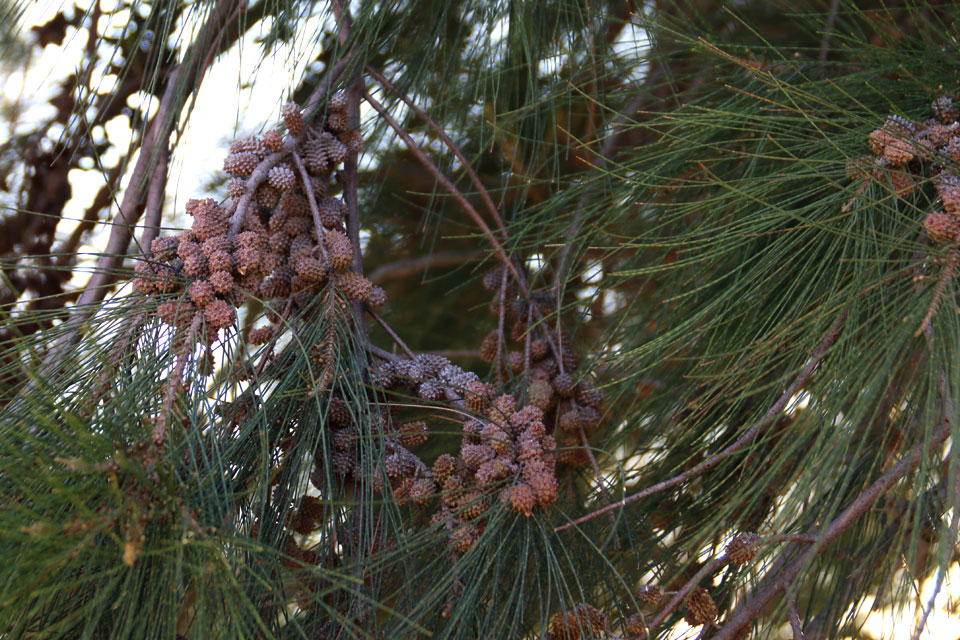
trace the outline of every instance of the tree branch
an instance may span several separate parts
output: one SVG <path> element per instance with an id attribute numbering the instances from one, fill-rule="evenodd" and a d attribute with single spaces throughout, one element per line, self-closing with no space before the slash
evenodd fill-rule
<path id="1" fill-rule="evenodd" d="M 836 539 L 872 506 L 874 502 L 900 479 L 919 465 L 924 453 L 942 444 L 951 433 L 951 423 L 948 419 L 938 426 L 929 440 L 915 446 L 901 460 L 861 493 L 841 514 L 824 529 L 817 542 L 795 560 L 779 575 L 771 576 L 760 585 L 752 596 L 733 612 L 713 640 L 732 640 L 780 594 L 786 591 L 807 564 Z"/>
<path id="2" fill-rule="evenodd" d="M 495 237 L 487 224 L 473 206 L 456 187 L 436 166 L 425 154 L 419 146 L 381 104 L 364 89 L 362 95 L 368 103 L 394 130 L 414 155 L 444 188 L 462 207 L 481 230 L 494 250 L 498 258 L 512 273 L 526 295 L 526 283 L 515 264 L 509 258 L 501 242 Z"/>
<path id="3" fill-rule="evenodd" d="M 769 409 L 764 416 L 733 443 L 722 451 L 689 470 L 670 479 L 656 484 L 628 497 L 578 518 L 566 524 L 556 527 L 554 531 L 559 532 L 587 521 L 614 509 L 619 508 L 682 483 L 713 468 L 721 462 L 743 448 L 765 429 L 770 426 L 796 392 L 803 387 L 813 374 L 820 361 L 830 346 L 834 343 L 842 328 L 848 312 L 844 311 L 821 342 L 814 350 L 800 373 Z"/>
<path id="4" fill-rule="evenodd" d="M 390 279 L 400 278 L 422 272 L 432 267 L 445 267 L 454 266 L 480 259 L 485 255 L 481 252 L 459 252 L 449 251 L 435 253 L 417 258 L 403 259 L 376 268 L 367 276 L 370 281 L 378 285 Z"/>

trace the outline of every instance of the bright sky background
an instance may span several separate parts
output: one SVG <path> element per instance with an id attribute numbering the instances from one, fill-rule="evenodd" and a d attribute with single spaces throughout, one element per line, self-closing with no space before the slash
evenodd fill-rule
<path id="1" fill-rule="evenodd" d="M 305 71 L 306 62 L 317 56 L 308 42 L 280 43 L 274 54 L 261 61 L 260 45 L 254 41 L 262 33 L 255 28 L 208 70 L 184 136 L 173 156 L 165 206 L 164 226 L 181 226 L 183 221 L 177 214 L 186 198 L 207 195 L 201 188 L 218 174 L 230 139 L 255 132 L 278 121 L 279 107 L 287 98 L 286 92 Z M 76 61 L 81 60 L 86 36 L 71 27 L 62 46 L 49 45 L 31 59 L 27 68 L 0 69 L 0 100 L 4 105 L 19 104 L 22 110 L 21 131 L 29 130 L 33 123 L 47 118 L 54 110 L 46 101 L 57 92 L 57 81 L 75 70 Z M 926 604 L 934 590 L 934 578 L 925 582 L 913 605 L 901 612 L 881 605 L 878 611 L 868 613 L 874 599 L 870 595 L 861 610 L 865 633 L 874 638 L 909 638 L 914 631 L 917 601 Z M 960 589 L 960 568 L 951 567 L 922 639 L 960 639 L 960 618 L 953 612 Z M 74 198 L 67 204 L 57 237 L 67 237 L 75 224 L 68 223 L 83 216 L 83 208 L 105 182 L 97 169 L 72 170 L 70 177 Z M 28 1 L 22 24 L 23 32 L 54 17 L 61 8 L 73 4 L 54 0 Z M 126 148 L 130 140 L 129 120 L 121 115 L 92 133 L 97 137 L 104 136 L 119 148 Z M 622 50 L 646 45 L 640 29 L 627 28 L 616 46 Z M 80 251 L 92 253 L 104 245 L 110 228 L 101 228 Z M 319 15 L 301 18 L 305 33 L 315 33 Z M 105 89 L 117 78 L 105 75 L 105 65 L 95 73 Z M 681 622 L 674 637 L 696 637 L 694 631 Z M 793 637 L 788 624 L 779 629 L 779 638 L 787 640 Z M 117 31 L 126 27 L 124 14 L 112 18 Z M 120 153 L 113 151 L 104 158 L 104 165 L 114 165 Z M 83 286 L 88 275 L 79 270 L 72 284 Z M 563 62 L 550 59 L 541 65 L 544 72 Z M 117 0 L 103 0 L 101 7 L 108 11 Z M 643 460 L 630 460 L 630 467 L 642 467 Z M 364 107 L 363 119 L 371 118 L 369 109 Z M 900 571 L 897 579 L 906 579 L 906 572 Z"/>

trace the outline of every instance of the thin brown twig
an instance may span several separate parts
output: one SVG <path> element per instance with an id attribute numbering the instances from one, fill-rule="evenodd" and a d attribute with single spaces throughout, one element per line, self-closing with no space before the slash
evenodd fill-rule
<path id="1" fill-rule="evenodd" d="M 284 141 L 281 150 L 268 155 L 259 163 L 254 171 L 245 181 L 245 191 L 239 200 L 230 205 L 231 212 L 230 233 L 234 235 L 240 230 L 244 218 L 255 196 L 256 189 L 267 180 L 269 172 L 300 146 L 308 134 L 308 128 L 306 126 L 300 136 L 288 136 Z M 326 93 L 331 85 L 342 73 L 351 60 L 349 54 L 334 64 L 311 96 L 304 111 L 308 113 L 316 106 Z"/>
<path id="2" fill-rule="evenodd" d="M 481 198 L 493 217 L 502 235 L 504 241 L 507 241 L 507 232 L 501 216 L 489 193 L 465 156 L 456 144 L 438 124 L 422 109 L 396 87 L 384 76 L 371 66 L 367 65 L 366 70 L 371 75 L 386 89 L 395 95 L 403 102 L 422 120 L 430 127 L 457 158 L 475 186 Z"/>
<path id="3" fill-rule="evenodd" d="M 500 261 L 511 271 L 526 295 L 526 283 L 516 265 L 510 259 L 501 243 L 493 234 L 490 228 L 473 206 L 456 187 L 436 166 L 425 154 L 419 146 L 383 106 L 364 89 L 362 94 L 364 99 L 380 115 L 405 143 L 407 147 L 428 171 L 461 206 L 480 229 L 486 237 Z"/>
<path id="4" fill-rule="evenodd" d="M 678 606 L 680 606 L 688 596 L 699 584 L 705 577 L 715 572 L 726 564 L 729 560 L 726 554 L 724 553 L 702 566 L 698 572 L 691 578 L 678 590 L 674 594 L 664 607 L 655 616 L 648 625 L 651 632 L 661 625 Z"/>
<path id="5" fill-rule="evenodd" d="M 726 623 L 718 632 L 713 640 L 730 640 L 738 635 L 742 629 L 761 613 L 776 597 L 788 588 L 812 559 L 830 545 L 899 480 L 918 466 L 925 452 L 943 444 L 951 432 L 951 422 L 947 419 L 937 427 L 929 440 L 916 445 L 885 473 L 857 496 L 843 512 L 826 527 L 816 542 L 782 571 L 763 582 L 748 599 L 729 616 Z"/>
<path id="6" fill-rule="evenodd" d="M 843 312 L 823 339 L 813 351 L 805 366 L 794 380 L 769 409 L 764 416 L 733 443 L 725 449 L 689 470 L 652 486 L 628 497 L 594 511 L 554 529 L 557 532 L 573 527 L 608 512 L 680 484 L 711 469 L 727 458 L 747 446 L 758 434 L 771 425 L 796 392 L 800 390 L 812 376 L 818 364 L 826 352 L 833 344 L 841 331 L 847 312 Z"/>
<path id="7" fill-rule="evenodd" d="M 365 310 L 388 334 L 391 338 L 404 352 L 411 360 L 417 356 L 405 343 L 400 337 L 381 316 L 368 305 L 365 305 Z"/>
<path id="8" fill-rule="evenodd" d="M 170 132 L 180 119 L 176 116 L 182 107 L 182 94 L 176 90 L 184 87 L 187 93 L 195 91 L 203 79 L 206 69 L 198 67 L 185 69 L 186 77 L 180 78 L 183 67 L 177 66 L 168 77 L 164 93 L 141 145 L 138 160 L 132 172 L 105 248 L 98 259 L 97 268 L 86 283 L 69 319 L 63 324 L 64 333 L 50 348 L 43 361 L 46 376 L 54 375 L 65 351 L 81 340 L 83 324 L 95 313 L 99 303 L 104 299 L 128 250 L 135 226 L 142 213 L 146 194 L 148 173 L 155 168 L 158 148 L 167 146 Z M 204 47 L 220 33 L 239 2 L 238 0 L 221 0 L 211 11 L 196 40 L 187 51 L 184 59 L 191 59 L 200 48 Z"/>
<path id="9" fill-rule="evenodd" d="M 153 241 L 159 234 L 162 218 L 162 211 L 167 179 L 167 172 L 169 157 L 169 149 L 163 146 L 160 151 L 160 156 L 154 169 L 147 195 L 146 206 L 146 214 L 144 218 L 144 228 L 141 235 L 140 246 L 142 252 L 149 252 Z"/>
<path id="10" fill-rule="evenodd" d="M 589 461 L 597 479 L 597 486 L 600 491 L 605 503 L 609 506 L 613 500 L 603 483 L 603 476 L 592 450 L 582 424 L 578 427 L 582 445 L 588 457 Z M 615 522 L 615 514 L 610 514 L 611 521 Z"/>
<path id="11" fill-rule="evenodd" d="M 804 634 L 802 625 L 796 603 L 795 598 L 791 589 L 787 587 L 785 596 L 788 606 L 789 618 L 793 634 L 793 640 L 804 640 Z"/>
<path id="12" fill-rule="evenodd" d="M 938 309 L 949 282 L 955 274 L 957 267 L 960 262 L 960 246 L 954 246 L 947 260 L 947 263 L 938 282 L 937 287 L 926 314 L 920 326 L 914 334 L 914 338 L 919 336 L 926 333 L 928 341 L 932 339 L 931 325 L 933 317 Z"/>
<path id="13" fill-rule="evenodd" d="M 367 277 L 371 282 L 378 285 L 388 280 L 424 272 L 428 269 L 434 267 L 450 267 L 481 259 L 485 255 L 481 252 L 439 252 L 417 258 L 403 259 L 378 267 L 371 272 Z"/>
<path id="14" fill-rule="evenodd" d="M 301 177 L 310 207 L 318 239 L 318 243 L 324 263 L 325 267 L 329 268 L 329 261 L 326 247 L 324 241 L 326 234 L 326 230 L 322 223 L 319 211 L 309 176 L 297 152 L 293 151 L 291 155 L 295 166 Z"/>

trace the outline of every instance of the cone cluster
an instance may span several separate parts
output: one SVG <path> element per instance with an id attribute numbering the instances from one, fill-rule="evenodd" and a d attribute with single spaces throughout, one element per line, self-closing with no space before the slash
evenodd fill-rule
<path id="1" fill-rule="evenodd" d="M 923 177 L 924 167 L 928 167 L 942 208 L 928 213 L 923 222 L 927 235 L 934 244 L 947 245 L 960 243 L 960 174 L 957 169 L 960 158 L 960 110 L 950 97 L 940 96 L 931 105 L 932 117 L 917 124 L 897 115 L 889 116 L 883 126 L 871 132 L 868 139 L 872 154 L 856 160 L 848 168 L 848 174 L 855 179 L 871 177 L 877 180 L 887 180 L 898 197 L 906 197 L 914 193 Z"/>
<path id="2" fill-rule="evenodd" d="M 359 132 L 347 130 L 346 99 L 340 94 L 329 101 L 326 126 L 306 124 L 297 105 L 288 102 L 280 111 L 290 139 L 277 130 L 235 141 L 224 163 L 224 171 L 233 176 L 226 184 L 231 201 L 224 207 L 211 199 L 187 201 L 186 212 L 194 218 L 191 229 L 175 236 L 157 238 L 152 245 L 153 260 L 138 263 L 134 287 L 146 295 L 181 293 L 180 297 L 160 304 L 159 315 L 168 325 L 187 326 L 197 314 L 202 314 L 208 332 L 207 339 L 211 342 L 217 331 L 234 325 L 237 309 L 250 296 L 264 299 L 275 323 L 289 301 L 296 308 L 306 307 L 325 284 L 332 281 L 351 300 L 370 300 L 376 307 L 385 303 L 386 294 L 361 275 L 349 271 L 354 259 L 352 246 L 344 230 L 345 205 L 341 199 L 326 195 L 334 172 L 352 148 L 357 149 Z M 277 332 L 277 328 L 262 327 L 250 335 L 252 344 L 263 344 Z M 292 153 L 302 156 L 306 174 L 297 170 Z"/>

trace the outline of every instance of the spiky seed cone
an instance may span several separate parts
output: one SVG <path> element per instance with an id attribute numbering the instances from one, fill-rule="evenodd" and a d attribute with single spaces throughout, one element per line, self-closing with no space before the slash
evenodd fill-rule
<path id="1" fill-rule="evenodd" d="M 507 362 L 510 369 L 514 374 L 520 374 L 524 370 L 526 362 L 524 353 L 519 351 L 510 351 L 507 358 Z"/>
<path id="2" fill-rule="evenodd" d="M 600 638 L 606 635 L 605 631 L 609 623 L 609 618 L 605 612 L 585 603 L 580 603 L 574 608 L 574 613 L 581 626 L 590 633 L 590 638 Z"/>
<path id="3" fill-rule="evenodd" d="M 241 178 L 232 178 L 226 182 L 226 187 L 231 199 L 238 200 L 246 193 L 246 181 Z"/>
<path id="4" fill-rule="evenodd" d="M 278 191 L 285 191 L 295 188 L 296 184 L 296 176 L 293 170 L 289 166 L 283 165 L 279 165 L 272 168 L 268 173 L 268 181 L 269 185 Z"/>
<path id="5" fill-rule="evenodd" d="M 184 262 L 183 268 L 185 273 L 190 276 L 196 278 L 206 278 L 209 274 L 209 267 L 207 258 L 202 253 L 198 253 L 187 258 Z"/>
<path id="6" fill-rule="evenodd" d="M 932 114 L 943 124 L 948 125 L 956 122 L 960 115 L 960 111 L 949 96 L 941 96 L 934 100 L 931 106 Z"/>
<path id="7" fill-rule="evenodd" d="M 949 184 L 938 185 L 938 194 L 941 198 L 947 213 L 960 218 L 960 185 Z"/>
<path id="8" fill-rule="evenodd" d="M 564 432 L 572 434 L 577 434 L 583 425 L 580 412 L 578 408 L 574 407 L 563 412 L 560 417 L 559 422 L 561 428 Z"/>
<path id="9" fill-rule="evenodd" d="M 365 277 L 352 272 L 344 272 L 337 275 L 337 283 L 347 297 L 353 300 L 362 301 L 366 300 L 369 296 L 372 290 L 372 283 Z M 434 400 L 440 398 L 430 398 Z M 442 388 L 440 392 L 442 397 Z"/>
<path id="10" fill-rule="evenodd" d="M 930 238 L 936 243 L 945 244 L 956 242 L 960 239 L 960 221 L 952 215 L 941 212 L 933 212 L 928 214 L 924 220 L 924 226 Z"/>
<path id="11" fill-rule="evenodd" d="M 296 103 L 288 102 L 281 109 L 281 115 L 291 135 L 296 137 L 301 135 L 303 131 L 303 118 L 299 107 Z"/>
<path id="12" fill-rule="evenodd" d="M 456 507 L 458 502 L 459 496 L 464 484 L 462 479 L 456 475 L 448 475 L 442 484 L 442 498 L 445 504 L 451 507 Z"/>
<path id="13" fill-rule="evenodd" d="M 335 133 L 340 133 L 346 131 L 349 127 L 349 117 L 345 111 L 334 111 L 328 114 L 326 128 Z"/>
<path id="14" fill-rule="evenodd" d="M 458 553 L 464 553 L 472 547 L 479 538 L 479 531 L 474 524 L 469 523 L 452 530 L 450 534 L 449 543 L 450 547 Z"/>
<path id="15" fill-rule="evenodd" d="M 642 614 L 638 612 L 628 617 L 624 624 L 624 629 L 627 636 L 629 636 L 635 640 L 646 640 L 647 634 Z"/>
<path id="16" fill-rule="evenodd" d="M 251 345 L 258 346 L 263 345 L 273 337 L 275 330 L 274 326 L 265 326 L 267 327 L 262 327 L 251 330 L 249 334 L 249 341 Z"/>
<path id="17" fill-rule="evenodd" d="M 255 193 L 255 198 L 258 205 L 265 209 L 273 209 L 277 207 L 279 202 L 280 191 L 267 182 L 259 186 Z"/>
<path id="18" fill-rule="evenodd" d="M 501 266 L 486 274 L 482 280 L 483 287 L 488 291 L 492 293 L 498 293 L 502 286 L 502 282 L 504 278 L 509 278 L 509 275 L 505 267 Z"/>
<path id="19" fill-rule="evenodd" d="M 348 99 L 346 94 L 344 91 L 340 91 L 330 97 L 327 103 L 327 107 L 328 111 L 336 111 L 345 112 L 348 106 Z"/>
<path id="20" fill-rule="evenodd" d="M 537 361 L 541 360 L 547 356 L 549 352 L 549 347 L 547 341 L 542 338 L 538 338 L 531 340 L 530 347 L 531 361 Z"/>
<path id="21" fill-rule="evenodd" d="M 343 133 L 340 135 L 340 139 L 347 149 L 348 153 L 357 154 L 361 152 L 363 148 L 363 140 L 362 133 L 358 130 L 352 130 Z"/>
<path id="22" fill-rule="evenodd" d="M 191 320 L 196 311 L 192 304 L 188 303 L 184 304 L 180 302 L 168 301 L 159 305 L 157 309 L 157 314 L 162 321 L 171 326 L 177 326 L 184 323 L 189 317 Z"/>
<path id="23" fill-rule="evenodd" d="M 231 274 L 228 271 L 222 270 L 220 271 L 214 271 L 211 275 L 209 281 L 217 293 L 223 295 L 228 294 L 233 288 L 235 283 Z"/>
<path id="24" fill-rule="evenodd" d="M 189 292 L 192 301 L 197 307 L 202 309 L 215 299 L 215 291 L 213 285 L 209 282 L 205 280 L 196 280 L 191 286 Z"/>
<path id="25" fill-rule="evenodd" d="M 739 564 L 745 564 L 753 560 L 758 551 L 759 536 L 755 533 L 751 532 L 743 532 L 736 535 L 726 547 L 726 553 L 729 560 L 734 563 Z"/>
<path id="26" fill-rule="evenodd" d="M 576 381 L 570 373 L 560 373 L 553 379 L 553 388 L 557 393 L 559 395 L 565 398 L 569 398 L 574 396 L 577 390 L 577 385 Z"/>
<path id="27" fill-rule="evenodd" d="M 325 234 L 324 241 L 327 247 L 331 263 L 331 268 L 335 271 L 344 271 L 349 268 L 353 260 L 353 251 L 349 238 L 338 230 L 332 230 Z"/>
<path id="28" fill-rule="evenodd" d="M 658 605 L 663 597 L 663 590 L 660 585 L 654 584 L 641 585 L 637 590 L 637 595 L 640 600 L 651 605 Z"/>
<path id="29" fill-rule="evenodd" d="M 481 359 L 488 363 L 492 363 L 496 360 L 498 344 L 499 344 L 498 335 L 498 331 L 492 331 L 485 336 L 480 346 L 480 355 Z"/>
<path id="30" fill-rule="evenodd" d="M 707 590 L 699 586 L 692 594 L 689 599 L 686 606 L 685 620 L 692 626 L 711 624 L 717 619 L 718 611 L 715 603 Z"/>
<path id="31" fill-rule="evenodd" d="M 423 444 L 428 438 L 428 429 L 427 424 L 423 421 L 415 421 L 401 425 L 399 440 L 401 445 L 409 449 Z"/>
<path id="32" fill-rule="evenodd" d="M 452 455 L 447 454 L 443 454 L 437 458 L 432 467 L 433 477 L 437 483 L 443 486 L 447 478 L 451 476 L 456 471 L 456 462 Z"/>
<path id="33" fill-rule="evenodd" d="M 289 282 L 280 278 L 274 276 L 270 276 L 261 283 L 259 289 L 260 296 L 266 299 L 281 298 L 290 295 L 290 287 Z"/>
<path id="34" fill-rule="evenodd" d="M 571 625 L 566 614 L 558 613 L 551 617 L 548 626 L 548 631 L 547 640 L 581 640 L 582 634 L 575 621 Z"/>
<path id="35" fill-rule="evenodd" d="M 151 244 L 151 249 L 154 259 L 162 261 L 169 261 L 176 257 L 178 248 L 180 241 L 177 236 L 171 236 L 167 237 L 159 237 L 154 239 Z"/>
<path id="36" fill-rule="evenodd" d="M 525 479 L 530 486 L 534 493 L 540 506 L 544 507 L 548 507 L 554 504 L 558 498 L 559 487 L 555 476 L 550 470 L 545 468 L 541 469 L 537 468 L 534 473 L 525 474 Z"/>
<path id="37" fill-rule="evenodd" d="M 946 152 L 954 162 L 960 162 L 960 137 L 955 136 L 950 139 L 945 148 Z"/>
<path id="38" fill-rule="evenodd" d="M 423 504 L 432 499 L 435 494 L 436 489 L 435 484 L 431 478 L 422 478 L 413 481 L 410 486 L 408 493 L 411 500 L 417 504 Z"/>
<path id="39" fill-rule="evenodd" d="M 268 153 L 268 149 L 262 140 L 256 136 L 249 136 L 233 142 L 229 150 L 231 154 L 236 153 L 249 152 L 261 158 L 265 157 Z"/>
<path id="40" fill-rule="evenodd" d="M 295 263 L 294 268 L 296 272 L 308 282 L 322 282 L 326 275 L 326 271 L 323 265 L 320 261 L 308 256 L 297 259 Z"/>
<path id="41" fill-rule="evenodd" d="M 226 235 L 219 235 L 206 239 L 201 246 L 202 251 L 208 258 L 218 251 L 231 251 L 233 247 L 233 244 L 230 238 Z"/>
<path id="42" fill-rule="evenodd" d="M 207 324 L 215 329 L 222 329 L 232 326 L 237 317 L 233 306 L 223 300 L 216 299 L 207 304 L 204 310 L 204 316 Z"/>
<path id="43" fill-rule="evenodd" d="M 530 486 L 522 482 L 510 487 L 504 488 L 504 493 L 514 510 L 528 517 L 532 515 L 533 510 L 537 503 L 536 496 Z"/>
<path id="44" fill-rule="evenodd" d="M 224 161 L 223 170 L 230 175 L 241 176 L 248 176 L 252 174 L 259 163 L 259 158 L 255 154 L 247 152 L 234 153 L 227 156 Z"/>
<path id="45" fill-rule="evenodd" d="M 284 228 L 284 232 L 293 238 L 301 236 L 308 240 L 307 235 L 312 226 L 311 220 L 305 216 L 291 216 L 286 221 Z M 311 242 L 307 242 L 306 245 L 310 246 Z"/>
<path id="46" fill-rule="evenodd" d="M 495 451 L 487 444 L 476 444 L 464 443 L 461 445 L 460 456 L 464 463 L 472 467 L 479 467 L 485 462 L 493 459 L 496 455 Z"/>
<path id="47" fill-rule="evenodd" d="M 476 413 L 483 413 L 486 409 L 495 391 L 494 385 L 477 380 L 472 380 L 466 383 L 463 393 L 464 403 L 468 409 Z"/>
<path id="48" fill-rule="evenodd" d="M 228 221 L 218 216 L 213 216 L 205 214 L 199 214 L 194 219 L 191 229 L 198 239 L 203 241 L 226 234 L 229 228 Z"/>
<path id="49" fill-rule="evenodd" d="M 367 300 L 368 304 L 375 309 L 380 308 L 386 305 L 388 301 L 387 295 L 384 289 L 378 286 L 373 286 Z"/>
<path id="50" fill-rule="evenodd" d="M 419 397 L 429 401 L 438 401 L 444 398 L 444 391 L 442 385 L 432 380 L 427 380 L 419 385 L 417 391 Z"/>
<path id="51" fill-rule="evenodd" d="M 528 386 L 527 393 L 527 399 L 529 403 L 540 408 L 544 412 L 548 411 L 555 405 L 555 397 L 552 387 L 547 381 L 540 379 L 532 379 Z"/>
<path id="52" fill-rule="evenodd" d="M 352 423 L 352 416 L 345 400 L 338 395 L 334 395 L 330 399 L 328 407 L 328 417 L 332 424 L 339 428 L 344 428 L 349 427 Z"/>
<path id="53" fill-rule="evenodd" d="M 272 152 L 279 152 L 282 148 L 283 140 L 283 136 L 281 132 L 276 130 L 268 130 L 263 134 L 262 139 L 265 146 Z"/>
<path id="54" fill-rule="evenodd" d="M 604 394 L 594 383 L 588 380 L 582 380 L 579 384 L 576 395 L 577 401 L 579 404 L 599 409 L 602 405 L 604 400 Z"/>
<path id="55" fill-rule="evenodd" d="M 325 196 L 319 200 L 318 206 L 321 222 L 323 226 L 329 229 L 339 228 L 343 220 L 346 209 L 345 203 L 338 198 Z"/>

